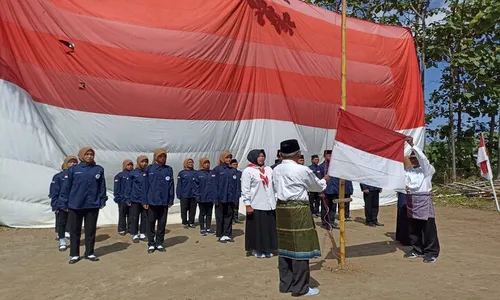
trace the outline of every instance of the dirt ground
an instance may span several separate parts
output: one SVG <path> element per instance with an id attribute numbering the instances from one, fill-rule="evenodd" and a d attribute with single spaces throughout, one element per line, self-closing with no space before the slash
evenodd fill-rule
<path id="1" fill-rule="evenodd" d="M 245 257 L 243 224 L 235 226 L 235 244 L 218 244 L 215 237 L 200 237 L 196 229 L 185 230 L 178 225 L 170 225 L 166 238 L 167 252 L 147 255 L 145 243 L 132 244 L 130 238 L 119 236 L 113 226 L 98 229 L 96 253 L 101 258 L 100 262 L 81 261 L 75 265 L 68 265 L 69 251 L 60 254 L 53 230 L 32 230 L 0 229 L 0 299 L 205 299 L 288 299 L 291 295 L 278 293 L 277 258 L 261 259 Z M 395 229 L 395 206 L 381 208 L 380 219 L 386 227 L 370 228 L 363 225 L 363 211 L 353 211 L 356 222 L 346 223 L 348 272 L 331 271 L 328 267 L 337 264 L 329 252 L 330 242 L 322 229 L 318 228 L 324 258 L 311 261 L 312 283 L 320 288 L 320 295 L 312 298 L 340 299 L 497 299 L 500 292 L 500 214 L 493 212 L 445 207 L 436 207 L 438 229 L 442 252 L 436 264 L 425 264 L 420 260 L 403 260 L 404 249 L 392 240 Z M 338 231 L 334 232 L 338 243 Z"/>

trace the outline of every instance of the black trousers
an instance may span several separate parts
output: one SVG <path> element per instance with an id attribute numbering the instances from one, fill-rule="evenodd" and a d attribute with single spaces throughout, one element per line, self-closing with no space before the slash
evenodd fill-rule
<path id="1" fill-rule="evenodd" d="M 234 219 L 232 220 L 239 220 L 239 204 L 240 206 L 239 198 L 235 201 L 234 206 Z"/>
<path id="2" fill-rule="evenodd" d="M 131 230 L 131 217 L 130 213 L 131 209 L 131 206 L 128 206 L 127 203 L 119 203 L 118 206 L 119 213 L 118 224 L 118 232 L 130 232 Z"/>
<path id="3" fill-rule="evenodd" d="M 234 214 L 234 203 L 217 203 L 216 206 L 216 236 L 219 237 L 225 236 L 232 237 L 232 222 Z"/>
<path id="4" fill-rule="evenodd" d="M 363 193 L 364 201 L 365 205 L 364 209 L 365 213 L 365 221 L 367 224 L 374 223 L 378 222 L 379 202 L 379 194 L 381 194 L 377 191 L 370 191 L 367 193 Z"/>
<path id="5" fill-rule="evenodd" d="M 68 220 L 70 224 L 70 256 L 80 256 L 80 242 L 81 236 L 82 224 L 84 221 L 85 245 L 85 256 L 89 256 L 94 254 L 94 250 L 98 217 L 99 213 L 99 207 L 94 209 L 83 209 L 75 210 L 69 209 L 68 216 Z"/>
<path id="6" fill-rule="evenodd" d="M 311 213 L 314 214 L 318 214 L 320 213 L 321 199 L 320 193 L 312 192 L 309 193 L 309 198 Z"/>
<path id="7" fill-rule="evenodd" d="M 64 239 L 65 237 L 65 232 L 69 231 L 68 226 L 69 228 L 68 221 L 68 212 L 67 212 L 63 210 L 59 210 L 56 214 L 56 218 L 57 224 L 56 229 L 57 227 L 58 238 L 60 239 Z"/>
<path id="8" fill-rule="evenodd" d="M 413 251 L 419 254 L 422 254 L 427 257 L 438 257 L 440 252 L 440 246 L 437 232 L 437 228 L 435 218 L 430 218 L 427 220 L 421 220 L 409 218 L 410 241 L 413 248 Z"/>
<path id="9" fill-rule="evenodd" d="M 148 234 L 148 246 L 163 246 L 166 227 L 168 210 L 168 206 L 154 206 L 150 205 L 147 211 L 148 229 L 147 228 Z M 155 231 L 155 225 L 157 226 Z"/>
<path id="10" fill-rule="evenodd" d="M 131 203 L 130 210 L 130 217 L 131 221 L 130 232 L 131 235 L 136 235 L 140 233 L 138 232 L 146 234 L 147 232 L 147 222 L 148 224 L 147 216 L 147 212 L 140 203 Z M 139 224 L 140 221 L 140 226 Z"/>
<path id="11" fill-rule="evenodd" d="M 287 293 L 291 292 L 293 296 L 299 296 L 307 293 L 309 290 L 310 273 L 309 266 L 309 260 L 294 260 L 289 258 L 285 258 L 280 255 L 278 263 L 280 281 L 279 288 L 280 293 Z"/>
<path id="12" fill-rule="evenodd" d="M 329 225 L 327 224 L 333 224 L 335 221 L 335 217 L 337 209 L 337 204 L 332 201 L 337 198 L 338 198 L 338 195 L 332 194 L 325 194 L 325 197 L 324 202 L 322 199 L 322 206 L 321 213 L 322 225 L 328 227 Z M 329 212 L 328 216 L 326 215 L 327 209 Z"/>
<path id="13" fill-rule="evenodd" d="M 396 233 L 395 237 L 396 241 L 398 241 L 403 245 L 407 246 L 411 245 L 410 241 L 409 226 L 409 220 L 407 216 L 407 207 L 408 206 L 404 205 L 402 207 L 398 207 L 397 216 Z"/>
<path id="14" fill-rule="evenodd" d="M 199 218 L 200 230 L 207 230 L 211 229 L 211 224 L 213 208 L 213 203 L 209 202 L 207 203 L 199 203 L 199 210 L 200 208 Z"/>
<path id="15" fill-rule="evenodd" d="M 195 198 L 181 198 L 180 200 L 182 225 L 187 225 L 189 224 L 194 225 L 195 221 L 196 209 L 196 202 Z"/>

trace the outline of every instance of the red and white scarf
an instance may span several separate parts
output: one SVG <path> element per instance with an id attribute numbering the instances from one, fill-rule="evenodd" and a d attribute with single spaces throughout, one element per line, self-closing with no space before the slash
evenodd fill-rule
<path id="1" fill-rule="evenodd" d="M 260 178 L 262 181 L 263 185 L 267 187 L 269 183 L 269 179 L 265 173 L 265 167 L 263 166 L 261 167 L 255 164 L 251 163 L 249 163 L 248 167 L 258 168 L 258 169 L 260 173 Z"/>

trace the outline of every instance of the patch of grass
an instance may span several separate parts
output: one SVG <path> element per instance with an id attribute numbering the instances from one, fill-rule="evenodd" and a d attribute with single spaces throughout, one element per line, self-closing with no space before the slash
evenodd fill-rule
<path id="1" fill-rule="evenodd" d="M 461 195 L 456 196 L 442 197 L 433 197 L 434 205 L 445 206 L 458 207 L 463 208 L 476 209 L 490 211 L 495 211 L 496 209 L 495 202 L 489 198 L 483 197 L 485 198 L 479 197 L 469 197 Z"/>

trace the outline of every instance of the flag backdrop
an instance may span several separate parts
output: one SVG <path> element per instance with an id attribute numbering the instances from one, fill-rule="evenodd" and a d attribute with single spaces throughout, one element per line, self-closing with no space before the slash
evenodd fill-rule
<path id="1" fill-rule="evenodd" d="M 0 5 L 0 202 L 0 224 L 19 227 L 52 227 L 54 216 L 49 207 L 48 189 L 51 178 L 59 169 L 65 155 L 74 154 L 83 146 L 92 146 L 96 151 L 96 161 L 105 168 L 108 189 L 112 188 L 112 177 L 120 170 L 123 159 L 133 159 L 160 146 L 168 150 L 168 163 L 178 172 L 185 157 L 192 157 L 196 161 L 203 156 L 210 158 L 213 166 L 220 152 L 229 149 L 239 159 L 244 159 L 251 148 L 263 148 L 275 154 L 281 140 L 297 137 L 307 157 L 331 147 L 340 99 L 340 15 L 296 0 L 196 0 L 174 1 L 144 0 L 75 1 L 69 0 L 1 0 Z M 424 146 L 424 106 L 416 54 L 411 33 L 403 28 L 379 25 L 356 19 L 347 19 L 347 83 L 348 111 L 382 126 L 414 136 L 417 145 Z M 117 211 L 110 189 L 108 206 L 100 213 L 99 224 L 116 224 Z M 356 186 L 353 207 L 361 207 L 359 190 Z M 387 193 L 381 204 L 391 203 L 394 199 L 392 192 Z M 179 222 L 178 213 L 173 209 L 168 222 Z M 268 157 L 267 163 L 272 165 L 273 157 Z"/>

